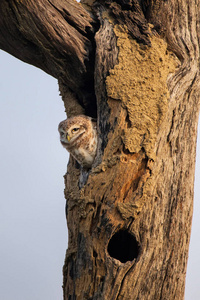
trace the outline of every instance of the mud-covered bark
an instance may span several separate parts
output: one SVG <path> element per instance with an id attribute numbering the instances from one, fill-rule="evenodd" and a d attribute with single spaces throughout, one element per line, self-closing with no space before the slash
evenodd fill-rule
<path id="1" fill-rule="evenodd" d="M 199 1 L 175 0 L 164 1 L 152 0 L 82 1 L 83 6 L 71 0 L 8 1 L 2 0 L 0 4 L 0 48 L 27 62 L 37 66 L 58 79 L 60 90 L 68 116 L 80 114 L 88 114 L 97 118 L 98 132 L 98 151 L 93 167 L 89 172 L 84 170 L 71 158 L 65 178 L 65 194 L 67 201 L 66 209 L 69 234 L 69 242 L 63 271 L 64 277 L 64 299 L 90 300 L 121 299 L 154 299 L 183 299 L 192 216 L 194 175 L 197 125 L 200 97 L 199 58 L 200 18 Z"/>

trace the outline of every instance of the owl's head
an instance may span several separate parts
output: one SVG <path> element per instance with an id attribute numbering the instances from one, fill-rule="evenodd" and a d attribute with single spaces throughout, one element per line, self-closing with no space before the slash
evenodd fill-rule
<path id="1" fill-rule="evenodd" d="M 76 117 L 70 118 L 61 122 L 58 127 L 58 130 L 60 134 L 60 140 L 63 146 L 69 146 L 73 144 L 80 139 L 89 128 L 90 124 L 88 121 L 90 118 L 87 119 L 87 117 L 78 116 Z"/>
<path id="2" fill-rule="evenodd" d="M 83 168 L 88 169 L 92 167 L 93 162 L 96 155 L 97 143 L 97 137 L 96 122 L 92 118 L 82 115 L 72 117 L 68 119 L 61 122 L 58 127 L 58 130 L 60 134 L 60 139 L 61 143 L 65 149 L 69 151 L 70 153 Z"/>

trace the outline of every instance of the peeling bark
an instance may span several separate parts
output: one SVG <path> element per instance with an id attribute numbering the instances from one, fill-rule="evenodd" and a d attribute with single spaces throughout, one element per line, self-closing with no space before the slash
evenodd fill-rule
<path id="1" fill-rule="evenodd" d="M 74 1 L 38 1 L 4 1 L 0 2 L 0 47 L 6 51 L 27 62 L 35 65 L 57 78 L 68 116 L 84 113 L 93 116 L 97 116 L 98 132 L 98 151 L 93 167 L 89 172 L 82 170 L 71 156 L 65 179 L 65 194 L 67 201 L 66 209 L 69 232 L 69 244 L 63 269 L 64 279 L 64 299 L 99 299 L 146 299 L 183 299 L 193 207 L 193 192 L 196 142 L 200 92 L 199 60 L 200 18 L 199 1 L 175 0 L 166 1 L 152 0 L 82 1 L 82 6 Z"/>

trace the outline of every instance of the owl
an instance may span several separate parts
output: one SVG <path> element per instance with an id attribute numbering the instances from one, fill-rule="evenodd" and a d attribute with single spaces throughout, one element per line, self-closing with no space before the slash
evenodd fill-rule
<path id="1" fill-rule="evenodd" d="M 87 116 L 83 115 L 79 115 L 74 117 L 69 118 L 61 122 L 58 127 L 58 130 L 60 134 L 60 141 L 64 148 L 66 148 L 70 153 L 78 162 L 83 168 L 87 169 L 91 168 L 93 162 L 96 155 L 97 145 L 97 137 L 96 122 L 91 118 Z"/>

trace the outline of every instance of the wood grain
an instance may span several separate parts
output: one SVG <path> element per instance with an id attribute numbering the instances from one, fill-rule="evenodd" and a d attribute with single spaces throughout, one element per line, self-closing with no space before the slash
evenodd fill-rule
<path id="1" fill-rule="evenodd" d="M 66 85 L 72 92 L 76 93 L 76 96 L 83 106 L 94 99 L 93 74 L 94 70 L 94 35 L 95 21 L 91 16 L 80 4 L 73 0 L 66 1 L 62 0 L 26 0 L 20 1 L 14 0 L 8 1 L 2 0 L 0 3 L 0 48 L 25 62 L 33 65 L 41 69 L 59 80 L 61 83 Z"/>

